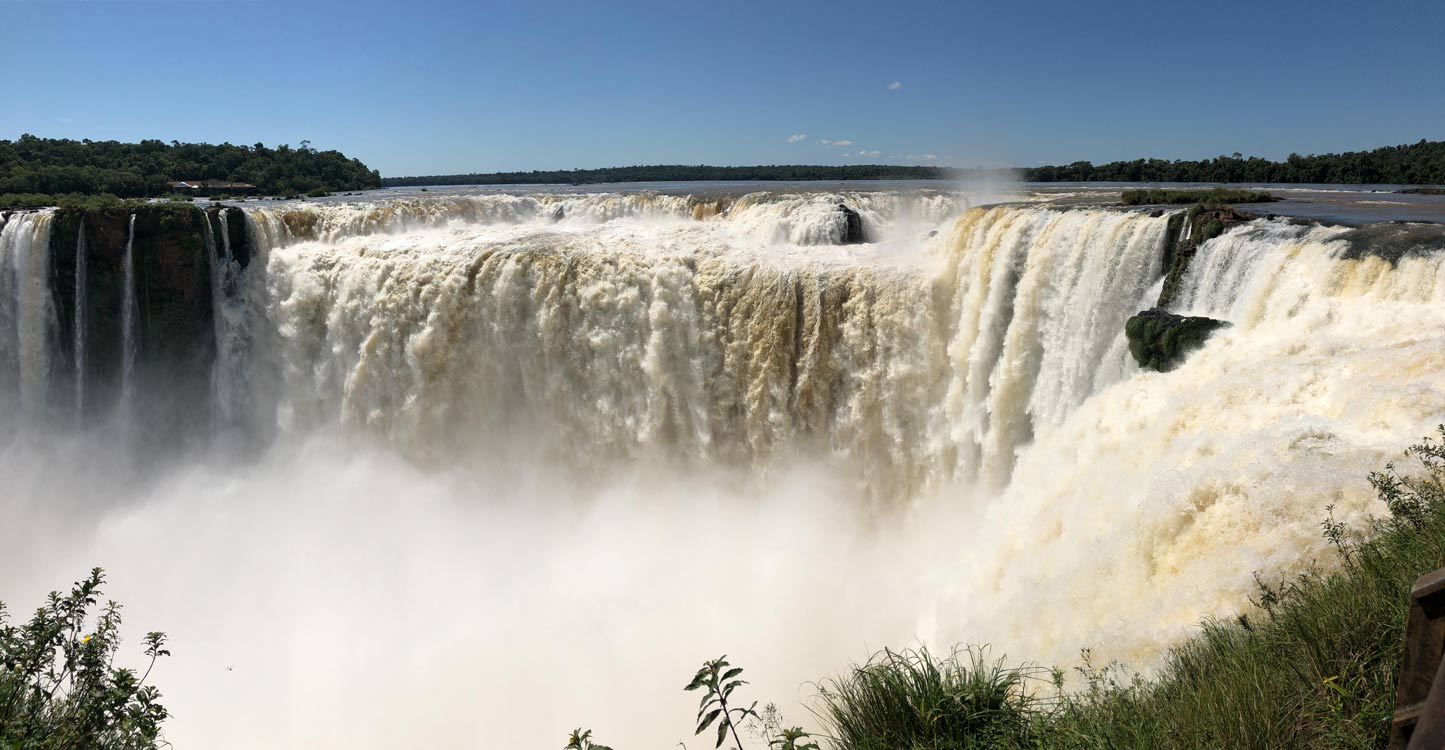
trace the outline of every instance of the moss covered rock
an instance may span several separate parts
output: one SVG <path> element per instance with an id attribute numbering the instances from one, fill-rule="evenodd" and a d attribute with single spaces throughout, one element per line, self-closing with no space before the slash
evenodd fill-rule
<path id="1" fill-rule="evenodd" d="M 1202 345 L 1217 329 L 1229 326 L 1227 322 L 1206 317 L 1178 315 L 1156 308 L 1136 314 L 1126 322 L 1125 330 L 1132 356 L 1143 367 L 1160 372 L 1166 372 L 1175 368 L 1195 349 Z"/>

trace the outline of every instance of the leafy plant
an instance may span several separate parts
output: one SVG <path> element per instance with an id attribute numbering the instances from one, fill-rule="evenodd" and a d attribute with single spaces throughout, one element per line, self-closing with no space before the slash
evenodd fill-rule
<path id="1" fill-rule="evenodd" d="M 592 733 L 590 729 L 577 728 L 572 731 L 567 744 L 563 750 L 612 750 L 610 747 L 594 743 L 591 739 Z"/>
<path id="2" fill-rule="evenodd" d="M 778 750 L 819 750 L 819 746 L 813 742 L 804 742 L 812 737 L 800 727 L 790 727 L 782 730 L 778 736 L 769 742 L 770 747 L 774 747 Z"/>
<path id="3" fill-rule="evenodd" d="M 67 596 L 54 591 L 24 626 L 11 625 L 0 603 L 0 748 L 35 750 L 70 748 L 97 748 L 103 750 L 148 750 L 160 745 L 160 726 L 168 714 L 155 687 L 144 684 L 158 658 L 170 655 L 163 632 L 147 633 L 144 654 L 150 659 L 144 674 L 137 676 L 134 670 L 112 666 L 120 643 L 120 604 L 108 601 L 89 629 L 89 609 L 96 604 L 105 577 L 98 567 L 87 578 L 75 584 Z"/>
<path id="4" fill-rule="evenodd" d="M 694 735 L 699 735 L 715 722 L 719 722 L 715 747 L 721 747 L 730 731 L 739 750 L 743 747 L 736 729 L 737 723 L 749 718 L 758 719 L 756 700 L 746 709 L 729 707 L 728 700 L 736 689 L 747 682 L 736 678 L 744 671 L 739 667 L 731 667 L 725 656 L 705 662 L 684 690 L 688 691 L 706 689 L 697 714 L 698 725 Z"/>

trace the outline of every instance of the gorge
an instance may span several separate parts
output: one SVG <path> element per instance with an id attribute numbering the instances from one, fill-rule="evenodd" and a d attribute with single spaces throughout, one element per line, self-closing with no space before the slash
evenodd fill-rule
<path id="1" fill-rule="evenodd" d="M 1325 513 L 1356 527 L 1381 511 L 1363 476 L 1445 418 L 1445 258 L 1430 241 L 1383 240 L 1376 229 L 1168 207 L 983 200 L 966 192 L 918 188 L 836 192 L 513 192 L 365 196 L 363 200 L 16 211 L 0 215 L 0 422 L 11 426 L 0 445 L 8 526 L 0 532 L 0 580 L 12 591 L 44 586 L 103 559 L 136 621 L 160 620 L 195 658 L 167 665 L 177 735 L 205 745 L 459 743 L 484 727 L 497 742 L 532 742 L 537 727 L 590 721 L 631 746 L 670 744 L 690 728 L 647 717 L 654 705 L 687 716 L 673 683 L 696 659 L 726 650 L 746 659 L 760 689 L 791 705 L 801 685 L 874 646 L 987 642 L 1011 657 L 1067 666 L 1083 648 L 1147 671 L 1201 619 L 1247 608 L 1255 576 L 1284 577 L 1322 555 Z M 1136 344 L 1141 312 L 1147 321 L 1209 319 L 1210 334 Z M 275 725 L 234 727 L 237 705 L 275 715 Z M 622 669 L 639 687 L 608 695 L 608 674 Z M 720 584 L 737 591 L 726 603 L 707 593 Z M 364 710 L 375 699 L 393 708 L 384 718 Z M 288 693 L 267 692 L 284 668 Z"/>

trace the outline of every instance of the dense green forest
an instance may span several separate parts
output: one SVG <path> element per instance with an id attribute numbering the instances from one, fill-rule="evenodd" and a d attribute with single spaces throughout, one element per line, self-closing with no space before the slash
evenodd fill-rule
<path id="1" fill-rule="evenodd" d="M 1136 182 L 1326 183 L 1333 184 L 1445 184 L 1445 141 L 1421 141 L 1416 144 L 1384 147 L 1370 151 L 1304 156 L 1292 153 L 1283 163 L 1236 154 L 1197 161 L 1146 159 L 1114 162 L 1098 165 L 1083 161 L 1067 165 L 1035 167 L 1022 170 L 1023 180 L 1039 182 L 1082 182 L 1105 181 Z"/>
<path id="2" fill-rule="evenodd" d="M 780 165 L 727 167 L 696 165 L 653 165 L 577 170 L 481 173 L 385 178 L 381 181 L 384 187 L 494 184 L 583 184 L 635 182 L 697 181 L 757 181 L 878 180 L 943 179 L 955 176 L 960 171 L 936 167 L 871 165 L 829 166 L 807 165 Z"/>
<path id="3" fill-rule="evenodd" d="M 1378 148 L 1372 151 L 1304 156 L 1293 154 L 1282 162 L 1236 154 L 1198 161 L 1143 159 L 1095 165 L 1085 160 L 1067 165 L 1033 167 L 1016 170 L 964 169 L 922 166 L 860 165 L 839 166 L 779 165 L 736 167 L 680 165 L 636 166 L 600 169 L 478 173 L 385 178 L 380 182 L 387 187 L 489 184 L 577 184 L 684 181 L 772 181 L 916 179 L 950 179 L 1017 174 L 1028 182 L 1209 182 L 1264 183 L 1407 184 L 1445 184 L 1445 142 L 1421 141 L 1416 144 Z"/>
<path id="4" fill-rule="evenodd" d="M 361 162 L 334 150 L 318 151 L 304 140 L 298 148 L 282 145 L 271 149 L 260 143 L 250 146 L 198 144 L 147 140 L 134 144 L 120 142 L 39 138 L 27 134 L 14 141 L 0 140 L 0 193 L 63 194 L 111 194 L 122 197 L 151 197 L 170 192 L 167 183 L 180 180 L 221 180 L 254 184 L 262 193 L 275 195 L 300 194 L 315 190 L 346 191 L 380 187 L 380 175 Z"/>

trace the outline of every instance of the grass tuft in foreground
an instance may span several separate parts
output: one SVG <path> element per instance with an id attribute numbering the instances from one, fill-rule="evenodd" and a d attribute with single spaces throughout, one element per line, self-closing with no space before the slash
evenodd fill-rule
<path id="1" fill-rule="evenodd" d="M 836 747 L 857 750 L 930 750 L 948 748 L 1032 748 L 1038 728 L 1035 718 L 1048 710 L 1033 696 L 1026 683 L 1050 675 L 1046 670 L 1006 668 L 1001 660 L 989 662 L 983 649 L 960 650 L 940 659 L 921 647 L 915 650 L 883 651 L 868 662 L 820 685 L 817 713 Z"/>

